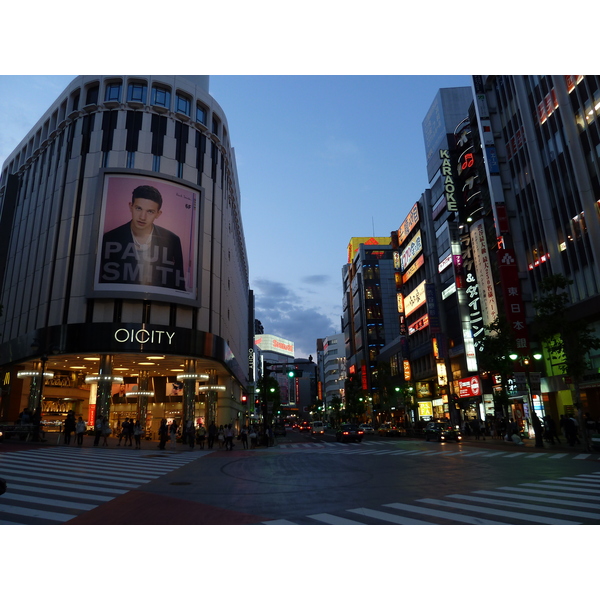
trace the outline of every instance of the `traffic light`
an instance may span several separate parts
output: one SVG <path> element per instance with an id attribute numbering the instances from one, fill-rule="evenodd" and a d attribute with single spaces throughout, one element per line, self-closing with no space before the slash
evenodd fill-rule
<path id="1" fill-rule="evenodd" d="M 302 370 L 292 368 L 288 368 L 287 372 L 287 376 L 290 378 L 294 378 L 301 377 L 303 372 L 302 371 Z"/>
<path id="2" fill-rule="evenodd" d="M 243 405 L 247 405 L 247 396 L 245 395 L 243 395 L 241 399 L 242 406 Z"/>

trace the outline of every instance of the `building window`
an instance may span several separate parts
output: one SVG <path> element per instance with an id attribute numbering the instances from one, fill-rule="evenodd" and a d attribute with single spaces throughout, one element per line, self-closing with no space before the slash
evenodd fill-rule
<path id="1" fill-rule="evenodd" d="M 153 155 L 153 159 L 152 170 L 155 172 L 160 172 L 160 157 L 161 156 Z"/>
<path id="2" fill-rule="evenodd" d="M 86 100 L 85 105 L 94 105 L 98 103 L 99 85 L 96 84 L 87 89 L 86 96 Z"/>
<path id="3" fill-rule="evenodd" d="M 155 86 L 152 89 L 152 105 L 159 106 L 166 108 L 170 108 L 170 101 L 171 93 L 167 88 Z"/>
<path id="4" fill-rule="evenodd" d="M 219 120 L 215 117 L 213 117 L 212 124 L 212 133 L 218 136 L 219 134 Z"/>
<path id="5" fill-rule="evenodd" d="M 126 167 L 131 169 L 134 168 L 135 164 L 135 152 L 127 152 Z"/>
<path id="6" fill-rule="evenodd" d="M 177 94 L 176 97 L 176 111 L 187 116 L 191 116 L 191 101 L 187 97 Z"/>
<path id="7" fill-rule="evenodd" d="M 106 85 L 104 102 L 112 101 L 119 102 L 121 94 L 121 82 L 113 82 Z"/>
<path id="8" fill-rule="evenodd" d="M 130 83 L 128 87 L 127 101 L 132 102 L 137 102 L 145 104 L 147 95 L 147 86 L 143 83 Z"/>
<path id="9" fill-rule="evenodd" d="M 196 116 L 196 121 L 201 123 L 205 125 L 207 124 L 207 115 L 208 113 L 206 108 L 200 105 L 197 105 Z"/>

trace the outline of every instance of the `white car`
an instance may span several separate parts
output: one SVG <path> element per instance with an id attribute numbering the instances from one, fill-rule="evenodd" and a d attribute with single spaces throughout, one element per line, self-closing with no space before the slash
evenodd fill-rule
<path id="1" fill-rule="evenodd" d="M 320 435 L 325 433 L 325 424 L 321 421 L 315 421 L 311 423 L 311 434 L 314 435 Z"/>
<path id="2" fill-rule="evenodd" d="M 363 431 L 366 434 L 374 434 L 375 432 L 374 428 L 371 426 L 366 424 L 362 424 L 359 426 L 359 430 Z"/>

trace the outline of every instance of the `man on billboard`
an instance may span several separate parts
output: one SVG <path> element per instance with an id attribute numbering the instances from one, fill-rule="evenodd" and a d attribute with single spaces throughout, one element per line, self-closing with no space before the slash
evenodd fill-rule
<path id="1" fill-rule="evenodd" d="M 176 234 L 154 223 L 162 215 L 162 195 L 154 186 L 142 185 L 134 188 L 129 208 L 132 217 L 130 221 L 105 233 L 102 241 L 99 283 L 108 283 L 134 284 L 167 288 L 184 291 L 186 287 L 181 240 Z"/>

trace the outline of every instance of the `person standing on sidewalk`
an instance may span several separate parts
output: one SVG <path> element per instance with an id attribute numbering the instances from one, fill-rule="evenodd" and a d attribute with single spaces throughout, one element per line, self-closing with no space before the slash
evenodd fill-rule
<path id="1" fill-rule="evenodd" d="M 96 418 L 95 423 L 95 437 L 94 441 L 93 446 L 99 446 L 99 442 L 102 435 L 102 430 L 103 416 L 99 414 Z"/>
<path id="2" fill-rule="evenodd" d="M 159 449 L 164 450 L 167 442 L 169 438 L 169 429 L 166 418 L 163 418 L 159 427 L 158 433 L 159 439 Z"/>
<path id="3" fill-rule="evenodd" d="M 76 436 L 77 446 L 80 447 L 83 445 L 83 436 L 87 429 L 86 424 L 82 419 L 82 417 L 80 416 L 75 426 L 75 430 Z"/>
<path id="4" fill-rule="evenodd" d="M 135 449 L 141 449 L 141 438 L 143 431 L 143 429 L 139 420 L 137 420 L 134 425 L 133 431 L 133 435 L 135 440 Z"/>
<path id="5" fill-rule="evenodd" d="M 74 413 L 72 410 L 69 410 L 66 418 L 64 424 L 64 435 L 65 433 L 64 442 L 66 445 L 70 445 L 72 433 L 76 431 L 76 423 Z"/>
<path id="6" fill-rule="evenodd" d="M 532 425 L 534 430 L 535 438 L 535 447 L 544 448 L 543 439 L 543 427 L 541 422 L 534 410 L 532 417 Z"/>
<path id="7" fill-rule="evenodd" d="M 225 431 L 225 449 L 228 450 L 233 450 L 233 440 L 235 432 L 235 431 L 231 424 L 230 423 Z"/>
<path id="8" fill-rule="evenodd" d="M 206 430 L 202 424 L 200 424 L 200 425 L 197 432 L 197 437 L 200 448 L 202 450 L 204 449 L 206 436 Z"/>
<path id="9" fill-rule="evenodd" d="M 193 420 L 188 420 L 186 426 L 186 430 L 185 430 L 188 443 L 190 448 L 193 449 L 195 444 L 196 431 Z"/>
<path id="10" fill-rule="evenodd" d="M 208 430 L 208 449 L 212 449 L 214 444 L 214 442 L 217 436 L 218 432 L 217 426 L 215 424 L 213 420 L 209 425 Z"/>

